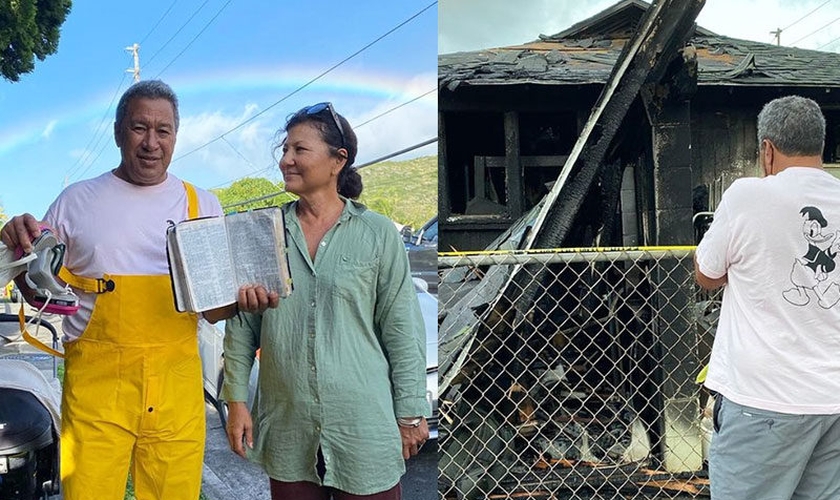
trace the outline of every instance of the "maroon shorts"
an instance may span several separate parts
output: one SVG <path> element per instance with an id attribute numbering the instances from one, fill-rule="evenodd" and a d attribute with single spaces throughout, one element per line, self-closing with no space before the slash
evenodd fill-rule
<path id="1" fill-rule="evenodd" d="M 401 500 L 401 489 L 399 483 L 389 490 L 369 495 L 356 495 L 348 493 L 332 488 L 320 486 L 314 483 L 304 481 L 294 482 L 283 482 L 270 479 L 271 495 L 272 500 L 328 500 L 332 497 L 332 500 Z"/>
<path id="2" fill-rule="evenodd" d="M 369 495 L 354 495 L 334 488 L 326 487 L 307 481 L 287 482 L 270 479 L 271 500 L 331 500 L 374 500 L 401 500 L 401 489 L 399 483 L 390 489 L 385 491 Z M 319 476 L 323 479 L 325 472 L 325 465 L 320 448 L 318 452 L 316 470 Z"/>

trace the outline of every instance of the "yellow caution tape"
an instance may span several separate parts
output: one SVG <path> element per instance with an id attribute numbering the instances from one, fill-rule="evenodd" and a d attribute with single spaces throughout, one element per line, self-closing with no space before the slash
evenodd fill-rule
<path id="1" fill-rule="evenodd" d="M 632 247 L 603 247 L 559 248 L 519 250 L 496 250 L 441 252 L 437 253 L 441 257 L 458 257 L 478 255 L 527 255 L 567 253 L 596 253 L 619 252 L 635 252 L 692 251 L 696 249 L 696 245 L 686 245 L 682 246 L 654 246 Z"/>
<path id="2" fill-rule="evenodd" d="M 695 382 L 698 384 L 703 384 L 705 381 L 707 377 L 709 366 L 710 365 L 705 365 L 701 370 L 696 377 Z"/>

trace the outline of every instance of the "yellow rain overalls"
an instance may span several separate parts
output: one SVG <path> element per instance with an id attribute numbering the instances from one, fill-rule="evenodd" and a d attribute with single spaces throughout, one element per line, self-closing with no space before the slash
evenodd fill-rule
<path id="1" fill-rule="evenodd" d="M 100 279 L 75 276 L 63 269 L 59 276 L 74 287 L 97 294 L 90 322 L 80 338 L 65 346 L 65 373 L 62 402 L 61 457 L 61 477 L 64 500 L 120 500 L 124 498 L 127 472 L 130 465 L 137 500 L 198 500 L 200 493 L 205 433 L 202 371 L 197 338 L 197 315 L 176 312 L 169 275 L 133 276 L 105 275 Z M 187 191 L 189 219 L 198 216 L 198 203 L 194 187 L 184 182 Z"/>

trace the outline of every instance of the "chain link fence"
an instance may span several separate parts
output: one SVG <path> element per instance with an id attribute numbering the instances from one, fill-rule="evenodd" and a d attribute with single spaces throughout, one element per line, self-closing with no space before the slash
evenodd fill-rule
<path id="1" fill-rule="evenodd" d="M 532 498 L 537 499 L 610 499 L 701 498 L 710 496 L 705 461 L 711 426 L 707 392 L 694 380 L 708 359 L 721 297 L 704 293 L 694 284 L 693 247 L 644 248 L 578 249 L 440 255 L 440 393 L 440 497 L 450 499 Z"/>

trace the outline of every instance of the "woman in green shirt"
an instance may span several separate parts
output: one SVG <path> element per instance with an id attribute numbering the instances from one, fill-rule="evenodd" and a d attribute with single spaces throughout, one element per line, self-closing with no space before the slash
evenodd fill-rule
<path id="1" fill-rule="evenodd" d="M 305 107 L 290 117 L 285 126 L 280 167 L 287 190 L 300 198 L 284 206 L 294 292 L 282 301 L 259 285 L 241 289 L 238 304 L 240 312 L 226 323 L 224 396 L 230 409 L 227 431 L 232 450 L 261 464 L 270 478 L 272 499 L 354 499 L 360 496 L 383 500 L 400 498 L 399 480 L 405 469 L 404 460 L 417 453 L 429 435 L 425 417 L 431 414 L 425 395 L 425 337 L 423 323 L 403 243 L 392 221 L 353 200 L 361 194 L 363 182 L 353 166 L 357 150 L 357 139 L 348 122 L 328 102 Z M 261 349 L 259 385 L 252 415 L 246 406 L 249 375 L 257 349 Z"/>

